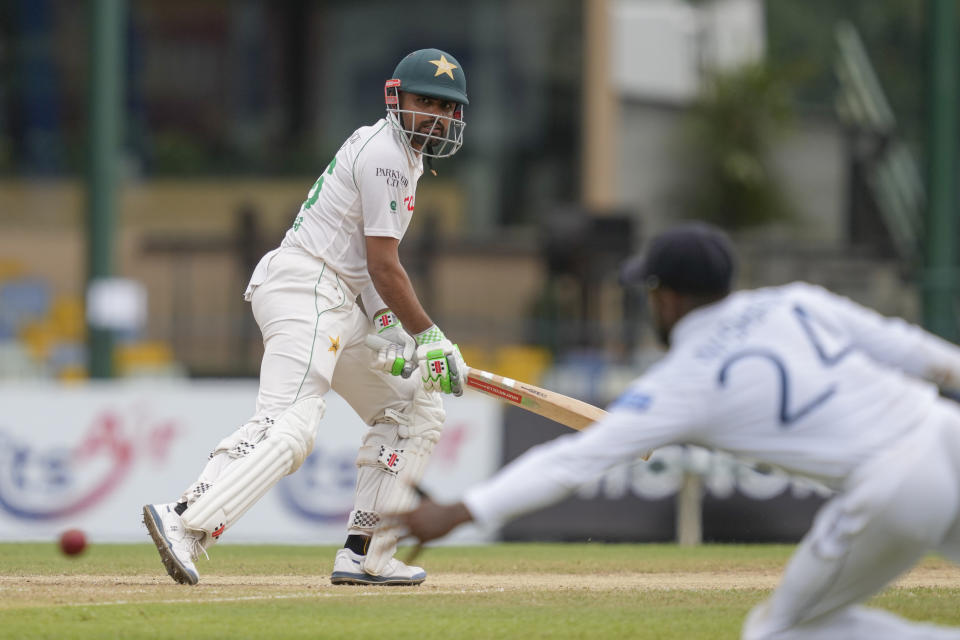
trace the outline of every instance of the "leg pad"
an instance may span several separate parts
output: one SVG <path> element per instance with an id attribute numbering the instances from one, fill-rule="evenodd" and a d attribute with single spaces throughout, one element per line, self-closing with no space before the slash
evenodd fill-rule
<path id="1" fill-rule="evenodd" d="M 184 525 L 190 529 L 205 531 L 210 537 L 216 539 L 239 519 L 250 507 L 282 478 L 298 469 L 312 450 L 318 426 L 325 407 L 322 397 L 302 399 L 282 413 L 252 450 L 224 467 L 220 475 L 182 514 Z"/>

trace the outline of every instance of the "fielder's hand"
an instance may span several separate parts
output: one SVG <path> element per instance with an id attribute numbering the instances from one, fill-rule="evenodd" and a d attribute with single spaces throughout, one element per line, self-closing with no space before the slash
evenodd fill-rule
<path id="1" fill-rule="evenodd" d="M 411 511 L 392 515 L 390 519 L 406 530 L 407 534 L 414 537 L 421 543 L 425 543 L 445 535 L 458 526 L 472 520 L 472 515 L 462 502 L 448 505 L 440 505 L 428 498 L 423 498 L 417 508 Z"/>
<path id="2" fill-rule="evenodd" d="M 425 389 L 429 391 L 439 391 L 460 396 L 463 392 L 463 382 L 467 367 L 457 346 L 449 341 L 435 324 L 429 329 L 415 336 L 418 346 L 416 352 L 416 358 L 419 364 L 421 377 Z"/>
<path id="3" fill-rule="evenodd" d="M 387 310 L 377 314 L 374 318 L 374 327 L 378 337 L 384 339 L 375 346 L 370 345 L 377 353 L 377 358 L 372 368 L 384 371 L 393 375 L 401 375 L 407 362 L 415 365 L 416 343 L 413 338 L 403 328 L 396 315 Z"/>

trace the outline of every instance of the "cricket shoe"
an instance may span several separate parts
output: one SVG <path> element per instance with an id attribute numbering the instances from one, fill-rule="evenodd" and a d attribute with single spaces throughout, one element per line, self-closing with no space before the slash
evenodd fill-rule
<path id="1" fill-rule="evenodd" d="M 363 556 L 358 554 L 347 548 L 342 548 L 337 551 L 331 581 L 335 585 L 377 585 L 412 586 L 421 584 L 425 579 L 427 574 L 421 567 L 409 566 L 393 557 L 380 575 L 375 575 L 365 572 L 362 567 Z"/>
<path id="2" fill-rule="evenodd" d="M 173 580 L 181 584 L 197 585 L 199 578 L 194 562 L 201 554 L 207 555 L 202 540 L 205 533 L 188 530 L 183 524 L 181 516 L 174 509 L 176 503 L 145 505 L 143 509 L 143 521 L 158 550 L 167 572 Z"/>

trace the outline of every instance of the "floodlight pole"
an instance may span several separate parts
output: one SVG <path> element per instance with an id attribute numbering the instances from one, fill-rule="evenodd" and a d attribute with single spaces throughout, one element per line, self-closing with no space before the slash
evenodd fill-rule
<path id="1" fill-rule="evenodd" d="M 617 137 L 619 113 L 619 99 L 612 74 L 611 11 L 614 3 L 609 0 L 585 0 L 583 8 L 584 14 L 583 69 L 582 93 L 583 109 L 582 121 L 581 182 L 581 203 L 588 212 L 601 215 L 610 212 L 618 203 L 618 181 L 617 170 L 619 163 Z"/>
<path id="2" fill-rule="evenodd" d="M 114 267 L 114 233 L 116 214 L 116 204 L 123 112 L 122 108 L 123 40 L 126 4 L 125 0 L 95 0 L 90 4 L 89 77 L 88 92 L 89 96 L 87 174 L 87 284 L 112 275 Z M 109 330 L 88 325 L 89 372 L 92 378 L 110 378 L 113 374 L 113 338 Z"/>
<path id="3" fill-rule="evenodd" d="M 926 327 L 936 334 L 956 342 L 958 338 L 957 308 L 958 284 L 958 189 L 958 116 L 960 105 L 958 90 L 958 18 L 956 0 L 928 0 L 926 21 L 930 46 L 929 53 L 928 82 L 927 183 L 928 201 L 926 210 L 923 291 L 923 320 Z"/>

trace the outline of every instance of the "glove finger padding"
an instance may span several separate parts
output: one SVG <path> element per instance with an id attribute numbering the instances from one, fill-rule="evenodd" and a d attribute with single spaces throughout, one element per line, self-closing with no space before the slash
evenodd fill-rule
<path id="1" fill-rule="evenodd" d="M 394 375 L 401 375 L 405 364 L 413 359 L 415 355 L 415 351 L 412 345 L 408 347 L 394 343 L 390 343 L 385 345 L 377 351 L 373 368 Z"/>
<path id="2" fill-rule="evenodd" d="M 383 339 L 379 347 L 374 347 L 377 353 L 373 366 L 374 370 L 380 370 L 395 375 L 401 375 L 404 369 L 404 365 L 412 361 L 416 352 L 416 341 L 404 330 L 393 312 L 385 311 L 374 317 L 374 326 L 377 331 L 377 336 Z"/>
<path id="3" fill-rule="evenodd" d="M 467 369 L 458 347 L 450 341 L 435 324 L 429 328 L 413 337 L 418 345 L 416 355 L 424 388 L 428 391 L 439 391 L 445 393 L 451 393 L 457 396 L 462 395 L 463 387 L 462 381 Z"/>
<path id="4" fill-rule="evenodd" d="M 419 363 L 421 379 L 426 390 L 453 394 L 457 396 L 462 395 L 463 389 L 462 380 L 467 367 L 457 346 L 452 344 L 447 340 L 423 345 L 417 349 L 417 359 Z"/>
<path id="5" fill-rule="evenodd" d="M 449 373 L 451 393 L 457 397 L 463 396 L 463 377 L 466 366 L 464 361 L 457 345 L 454 345 L 456 354 L 447 355 L 447 361 Z M 454 357 L 455 355 L 460 357 Z"/>

